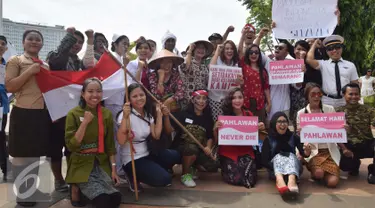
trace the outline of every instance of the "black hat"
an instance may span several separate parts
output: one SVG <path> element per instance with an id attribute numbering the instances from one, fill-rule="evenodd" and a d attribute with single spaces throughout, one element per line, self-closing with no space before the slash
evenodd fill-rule
<path id="1" fill-rule="evenodd" d="M 0 36 L 0 40 L 3 40 L 7 45 L 7 40 L 5 36 L 1 35 Z"/>
<path id="2" fill-rule="evenodd" d="M 220 34 L 216 33 L 214 33 L 210 36 L 209 36 L 208 40 L 210 41 L 219 39 L 222 40 L 223 40 L 223 38 Z"/>

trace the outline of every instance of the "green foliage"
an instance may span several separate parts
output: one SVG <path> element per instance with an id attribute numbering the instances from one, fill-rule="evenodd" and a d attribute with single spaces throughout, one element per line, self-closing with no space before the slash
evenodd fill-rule
<path id="1" fill-rule="evenodd" d="M 345 50 L 342 57 L 355 63 L 360 74 L 362 74 L 369 68 L 375 69 L 375 0 L 340 0 L 338 5 L 341 13 L 341 20 L 338 29 L 338 34 L 343 36 L 345 39 Z M 269 26 L 272 22 L 272 0 L 236 0 L 241 2 L 249 11 L 249 16 L 247 21 L 255 25 L 259 31 L 259 29 L 265 26 Z M 268 49 L 265 45 L 266 42 L 272 42 L 272 40 L 269 36 L 262 41 L 262 49 Z"/>

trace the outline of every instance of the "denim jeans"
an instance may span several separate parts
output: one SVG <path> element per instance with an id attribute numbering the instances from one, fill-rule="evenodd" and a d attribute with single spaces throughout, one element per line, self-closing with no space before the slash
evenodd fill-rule
<path id="1" fill-rule="evenodd" d="M 151 155 L 141 158 L 135 160 L 135 165 L 137 177 L 137 181 L 155 187 L 164 187 L 172 183 L 172 177 L 167 170 L 172 168 L 174 165 L 179 163 L 181 159 L 180 154 L 175 150 L 167 149 L 160 152 L 156 155 Z M 125 171 L 131 180 L 133 178 L 131 162 L 122 167 Z"/>

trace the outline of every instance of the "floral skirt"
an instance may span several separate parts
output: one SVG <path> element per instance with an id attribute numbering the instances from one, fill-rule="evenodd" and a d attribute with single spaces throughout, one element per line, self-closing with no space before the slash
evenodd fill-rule
<path id="1" fill-rule="evenodd" d="M 248 155 L 242 155 L 244 156 L 239 156 L 237 161 L 233 161 L 233 160 L 229 158 L 224 156 L 220 156 L 221 172 L 222 177 L 224 181 L 230 184 L 237 185 L 245 186 L 247 188 L 254 187 L 256 183 L 257 179 L 257 170 L 255 160 Z"/>
<path id="2" fill-rule="evenodd" d="M 278 153 L 272 160 L 275 176 L 276 174 L 287 175 L 295 175 L 299 178 L 302 167 L 300 162 L 294 153 Z"/>
<path id="3" fill-rule="evenodd" d="M 327 172 L 332 175 L 339 177 L 340 177 L 340 169 L 338 165 L 336 164 L 332 158 L 328 149 L 319 149 L 319 153 L 309 160 L 309 162 L 307 166 L 308 170 L 312 172 L 316 170 L 317 169 L 321 169 L 326 172 Z"/>
<path id="4" fill-rule="evenodd" d="M 79 183 L 77 184 L 83 194 L 90 200 L 92 200 L 98 196 L 102 194 L 108 194 L 108 195 L 119 192 L 116 188 L 112 185 L 113 183 L 111 179 L 107 173 L 101 168 L 99 166 L 97 160 L 96 162 L 95 160 L 93 169 L 88 179 L 88 182 L 83 183 Z"/>

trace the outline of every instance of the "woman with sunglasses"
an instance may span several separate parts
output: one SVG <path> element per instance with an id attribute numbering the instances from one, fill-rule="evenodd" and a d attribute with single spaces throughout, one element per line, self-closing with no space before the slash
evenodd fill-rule
<path id="1" fill-rule="evenodd" d="M 307 165 L 308 169 L 311 173 L 312 178 L 316 180 L 324 180 L 327 186 L 333 188 L 338 184 L 340 175 L 340 170 L 339 166 L 340 162 L 340 153 L 336 143 L 321 143 L 319 144 L 305 144 L 311 151 L 310 159 Z M 315 83 L 307 83 L 305 90 L 305 97 L 308 103 L 304 108 L 298 111 L 297 116 L 297 130 L 298 134 L 301 130 L 300 125 L 300 118 L 301 114 L 308 113 L 331 113 L 335 112 L 334 106 L 326 105 L 322 104 L 321 99 L 323 95 L 321 87 Z M 339 144 L 340 146 L 343 144 Z"/>
<path id="2" fill-rule="evenodd" d="M 289 130 L 288 125 L 289 122 L 286 114 L 279 111 L 274 114 L 271 119 L 269 133 L 268 137 L 264 140 L 262 148 L 262 164 L 268 169 L 271 179 L 276 178 L 276 187 L 282 196 L 287 196 L 289 195 L 294 196 L 300 192 L 296 181 L 299 179 L 302 168 L 302 166 L 296 155 L 296 147 L 302 156 L 306 157 L 310 155 L 310 149 L 303 149 L 303 145 L 300 141 L 300 137 L 296 134 L 294 134 Z"/>
<path id="3" fill-rule="evenodd" d="M 242 32 L 242 36 L 239 45 L 239 49 L 240 65 L 242 69 L 243 78 L 238 78 L 244 93 L 244 102 L 245 107 L 251 111 L 254 115 L 258 117 L 260 122 L 265 122 L 266 112 L 269 113 L 271 108 L 270 87 L 267 72 L 262 62 L 262 57 L 260 54 L 260 50 L 259 46 L 254 44 L 249 47 L 243 55 L 243 47 L 247 32 L 248 28 L 245 27 Z M 264 106 L 267 102 L 267 107 Z"/>

